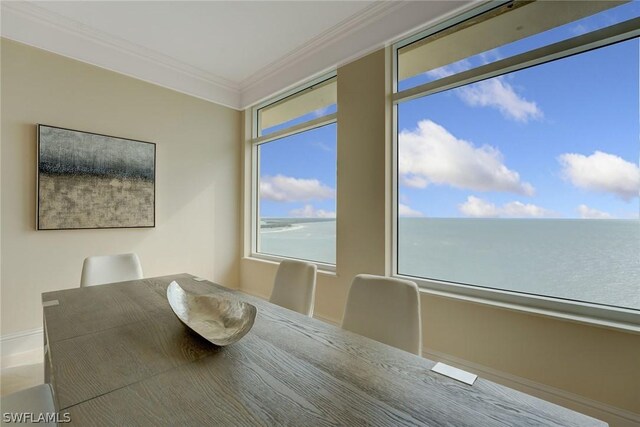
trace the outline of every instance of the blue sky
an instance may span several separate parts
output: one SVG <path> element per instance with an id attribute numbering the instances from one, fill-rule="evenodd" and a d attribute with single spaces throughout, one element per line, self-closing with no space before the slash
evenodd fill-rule
<path id="1" fill-rule="evenodd" d="M 336 161 L 336 152 L 337 126 L 335 123 L 261 145 L 259 151 L 261 197 L 260 210 L 261 217 L 335 217 Z"/>
<path id="2" fill-rule="evenodd" d="M 638 106 L 638 39 L 506 75 L 500 78 L 502 93 L 487 82 L 480 84 L 478 99 L 484 92 L 493 103 L 474 102 L 461 88 L 404 103 L 399 106 L 399 130 L 407 135 L 415 134 L 419 122 L 427 120 L 441 127 L 458 141 L 462 140 L 476 150 L 483 146 L 491 146 L 502 154 L 494 166 L 504 166 L 519 176 L 518 183 L 532 185 L 534 192 L 493 182 L 484 188 L 473 188 L 455 183 L 455 176 L 445 176 L 434 182 L 434 173 L 427 168 L 422 175 L 431 182 L 423 188 L 405 182 L 400 188 L 401 202 L 424 215 L 450 217 L 469 216 L 460 211 L 460 206 L 471 197 L 485 201 L 499 212 L 502 205 L 515 202 L 539 207 L 547 212 L 539 216 L 575 218 L 581 216 L 579 207 L 583 205 L 614 217 L 623 218 L 638 217 L 638 197 L 628 197 L 624 187 L 598 185 L 597 181 L 584 183 L 580 176 L 571 176 L 571 164 L 561 160 L 568 154 L 576 154 L 590 169 L 582 174 L 600 174 L 602 180 L 617 180 L 616 158 L 606 156 L 592 156 L 598 151 L 621 159 L 637 168 L 638 158 L 639 113 Z M 400 158 L 407 148 L 400 137 Z M 479 171 L 475 180 L 481 182 L 486 171 Z M 492 215 L 489 208 L 486 216 L 521 216 L 505 214 Z M 472 174 L 470 168 L 459 173 Z M 463 165 L 462 159 L 453 165 Z M 416 143 L 430 143 L 422 140 Z"/>
<path id="3" fill-rule="evenodd" d="M 635 39 L 464 87 L 402 103 L 398 107 L 400 175 L 400 211 L 402 216 L 460 217 L 639 218 L 640 173 L 638 165 L 640 128 L 639 41 Z M 331 125 L 263 145 L 260 150 L 261 184 L 261 217 L 330 217 L 335 215 L 336 159 L 336 125 Z M 405 81 L 400 88 L 408 87 L 543 44 L 576 35 L 638 14 L 638 2 L 531 38 Z"/>

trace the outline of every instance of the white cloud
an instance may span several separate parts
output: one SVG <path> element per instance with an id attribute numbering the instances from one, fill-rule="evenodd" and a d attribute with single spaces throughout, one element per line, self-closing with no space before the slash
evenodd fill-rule
<path id="1" fill-rule="evenodd" d="M 302 179 L 280 175 L 270 177 L 265 177 L 260 180 L 260 196 L 264 199 L 281 202 L 304 201 L 330 199 L 335 198 L 335 190 L 316 179 Z"/>
<path id="2" fill-rule="evenodd" d="M 640 167 L 636 164 L 627 161 L 618 156 L 607 153 L 597 151 L 589 156 L 573 153 L 563 154 L 557 158 L 563 168 L 562 173 L 564 177 L 577 187 L 592 191 L 612 193 L 625 200 L 629 200 L 638 196 L 640 188 Z"/>
<path id="3" fill-rule="evenodd" d="M 482 65 L 502 59 L 502 55 L 497 47 L 495 48 L 481 53 L 471 58 L 466 58 L 450 64 L 442 66 L 438 68 L 427 71 L 425 74 L 436 79 L 447 77 L 451 75 L 463 72 Z"/>
<path id="4" fill-rule="evenodd" d="M 527 100 L 520 96 L 510 84 L 506 80 L 502 75 L 494 78 L 478 82 L 471 85 L 459 88 L 456 92 L 464 102 L 471 106 L 493 107 L 497 109 L 507 118 L 522 122 L 526 122 L 532 119 L 539 119 L 543 117 L 543 113 L 535 102 Z"/>
<path id="5" fill-rule="evenodd" d="M 434 69 L 427 71 L 425 74 L 435 79 L 439 79 L 471 69 L 473 66 L 469 60 L 464 59 L 457 62 Z"/>
<path id="6" fill-rule="evenodd" d="M 527 122 L 532 119 L 541 119 L 544 115 L 536 102 L 527 100 L 517 93 L 513 86 L 507 81 L 505 76 L 500 76 L 461 87 L 454 90 L 458 97 L 468 105 L 473 106 L 490 107 L 498 109 L 506 118 L 522 122 Z M 466 59 L 431 70 L 425 73 L 435 79 L 439 79 L 463 72 L 476 67 L 502 59 L 502 53 L 496 48 L 474 56 L 473 61 Z"/>
<path id="7" fill-rule="evenodd" d="M 295 209 L 289 212 L 290 216 L 294 217 L 311 218 L 335 218 L 337 214 L 333 211 L 328 211 L 320 209 L 316 209 L 313 205 L 307 204 L 303 208 Z"/>
<path id="8" fill-rule="evenodd" d="M 329 106 L 322 107 L 312 112 L 315 117 L 319 117 L 323 116 L 327 114 L 331 106 L 332 105 L 327 105 Z"/>
<path id="9" fill-rule="evenodd" d="M 491 146 L 475 147 L 472 143 L 455 137 L 443 127 L 429 120 L 422 120 L 415 131 L 403 130 L 399 136 L 399 167 L 401 184 L 409 187 L 426 188 L 430 183 L 450 185 L 457 188 L 479 191 L 493 191 L 510 192 L 529 196 L 534 194 L 533 185 L 521 181 L 518 173 L 507 168 L 503 163 L 503 157 L 499 150 Z"/>
<path id="10" fill-rule="evenodd" d="M 451 75 L 459 73 L 493 62 L 500 60 L 503 58 L 501 51 L 497 48 L 494 48 L 476 55 L 470 58 L 466 58 L 450 64 L 442 66 L 438 68 L 427 71 L 425 74 L 436 79 L 447 77 Z"/>
<path id="11" fill-rule="evenodd" d="M 533 204 L 525 204 L 521 202 L 517 201 L 513 201 L 506 204 L 501 208 L 501 216 L 512 217 L 547 217 L 554 216 L 554 213 L 551 211 Z"/>
<path id="12" fill-rule="evenodd" d="M 582 35 L 592 31 L 596 28 L 592 25 L 588 25 L 587 23 L 579 23 L 570 28 L 571 33 L 572 33 L 576 36 Z"/>
<path id="13" fill-rule="evenodd" d="M 335 150 L 327 144 L 321 141 L 315 141 L 315 140 L 311 142 L 311 146 L 312 145 L 324 151 L 331 152 L 332 152 Z"/>
<path id="14" fill-rule="evenodd" d="M 502 53 L 499 48 L 494 48 L 487 51 L 480 53 L 479 56 L 481 60 L 483 65 L 503 59 L 503 57 Z"/>
<path id="15" fill-rule="evenodd" d="M 579 213 L 581 218 L 586 219 L 608 219 L 612 218 L 611 214 L 592 208 L 591 208 L 584 204 L 580 204 L 577 209 Z"/>
<path id="16" fill-rule="evenodd" d="M 495 204 L 486 201 L 480 198 L 473 196 L 468 196 L 467 200 L 465 203 L 458 205 L 460 212 L 467 216 L 476 217 L 495 217 L 499 216 L 499 211 Z"/>
<path id="17" fill-rule="evenodd" d="M 409 187 L 416 188 L 425 188 L 429 185 L 429 180 L 423 176 L 410 174 L 408 171 L 400 169 L 400 177 L 402 185 Z"/>
<path id="18" fill-rule="evenodd" d="M 401 217 L 421 217 L 425 215 L 421 212 L 412 208 L 405 204 L 399 202 L 398 207 L 398 215 Z"/>
<path id="19" fill-rule="evenodd" d="M 555 216 L 554 212 L 533 204 L 527 204 L 517 201 L 510 202 L 503 205 L 501 207 L 475 196 L 468 196 L 466 202 L 458 205 L 460 212 L 467 216 L 474 217 L 509 217 L 514 218 L 537 217 L 546 217 Z"/>

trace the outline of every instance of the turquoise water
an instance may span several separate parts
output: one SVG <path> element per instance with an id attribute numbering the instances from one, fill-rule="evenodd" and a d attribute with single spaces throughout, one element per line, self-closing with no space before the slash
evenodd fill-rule
<path id="1" fill-rule="evenodd" d="M 569 299 L 636 309 L 640 310 L 640 220 L 479 219 L 403 218 L 399 221 L 398 250 L 398 269 L 401 274 Z M 261 252 L 331 263 L 335 263 L 335 221 L 312 221 L 288 219 L 261 230 Z"/>
<path id="2" fill-rule="evenodd" d="M 336 263 L 336 220 L 299 219 L 289 218 L 281 219 L 265 219 L 261 225 L 259 252 L 332 264 Z"/>

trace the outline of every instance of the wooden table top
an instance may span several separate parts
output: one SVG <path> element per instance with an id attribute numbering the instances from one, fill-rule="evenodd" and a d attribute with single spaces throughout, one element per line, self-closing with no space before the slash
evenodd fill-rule
<path id="1" fill-rule="evenodd" d="M 196 282 L 188 273 L 113 284 L 43 293 L 43 302 L 57 300 L 58 305 L 44 305 L 45 340 L 48 344 L 48 372 L 61 412 L 69 412 L 74 425 L 230 425 L 282 425 L 479 426 L 605 426 L 603 422 L 480 378 L 471 387 L 430 371 L 433 362 L 277 306 L 263 300 L 207 282 Z M 259 309 L 253 329 L 239 341 L 227 347 L 216 347 L 189 330 L 174 315 L 166 299 L 166 287 L 174 279 L 186 290 L 199 294 L 220 293 L 250 302 Z"/>

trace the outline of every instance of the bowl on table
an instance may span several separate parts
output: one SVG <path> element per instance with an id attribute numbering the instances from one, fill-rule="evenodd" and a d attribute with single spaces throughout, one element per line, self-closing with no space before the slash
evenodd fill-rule
<path id="1" fill-rule="evenodd" d="M 254 323 L 257 312 L 256 307 L 248 303 L 239 300 L 227 298 L 220 295 L 210 294 L 198 295 L 184 290 L 177 282 L 173 280 L 167 288 L 167 299 L 173 311 L 182 323 L 215 345 L 224 346 L 234 343 L 248 333 Z"/>

